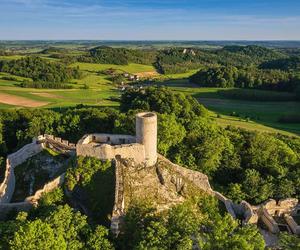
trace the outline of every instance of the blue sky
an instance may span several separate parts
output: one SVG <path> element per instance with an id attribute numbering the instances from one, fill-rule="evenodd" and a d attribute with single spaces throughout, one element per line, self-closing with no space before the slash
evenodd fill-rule
<path id="1" fill-rule="evenodd" d="M 69 39 L 130 40 L 241 40 L 300 40 L 300 0 L 173 0 L 42 0 L 0 0 L 0 40 L 9 39 Z"/>

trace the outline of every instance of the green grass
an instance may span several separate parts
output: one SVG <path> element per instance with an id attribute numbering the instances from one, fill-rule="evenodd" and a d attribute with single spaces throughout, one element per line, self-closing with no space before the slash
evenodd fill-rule
<path id="1" fill-rule="evenodd" d="M 6 104 L 0 103 L 0 109 L 4 109 L 15 108 L 15 106 Z"/>
<path id="2" fill-rule="evenodd" d="M 214 118 L 218 125 L 223 126 L 221 127 L 233 126 L 241 128 L 248 130 L 264 132 L 271 133 L 280 133 L 284 135 L 291 136 L 297 136 L 297 134 L 295 133 L 285 131 L 280 129 L 276 129 L 268 126 L 263 125 L 253 121 L 241 118 L 237 118 L 230 116 L 221 115 L 221 116 L 216 114 L 218 113 L 214 113 L 210 116 Z"/>
<path id="3" fill-rule="evenodd" d="M 300 102 L 292 101 L 283 101 L 285 100 L 294 99 L 293 94 L 281 92 L 265 91 L 261 90 L 237 89 L 201 88 L 196 85 L 190 83 L 185 79 L 180 80 L 175 80 L 159 83 L 159 85 L 167 86 L 176 92 L 178 92 L 192 95 L 202 104 L 207 108 L 212 111 L 215 118 L 217 113 L 218 114 L 222 115 L 222 119 L 215 119 L 221 126 L 231 125 L 247 129 L 268 132 L 282 132 L 283 134 L 296 135 L 294 134 L 300 135 L 300 124 L 286 124 L 278 122 L 279 118 L 285 115 L 295 115 L 300 113 Z M 251 101 L 246 98 L 253 99 L 253 96 L 258 96 L 262 100 L 263 100 L 264 95 L 266 100 L 280 100 L 280 101 Z M 227 92 L 231 92 L 235 91 L 237 95 L 241 99 L 229 99 Z M 250 121 L 246 122 L 247 117 Z M 232 116 L 233 112 L 236 115 Z"/>
<path id="4" fill-rule="evenodd" d="M 25 80 L 29 81 L 33 81 L 31 80 L 33 79 L 24 77 L 13 75 L 8 73 L 2 72 L 0 72 L 0 86 L 6 85 L 7 86 L 12 85 L 12 86 L 16 84 L 20 84 L 16 81 L 21 81 L 20 82 Z M 17 80 L 15 81 L 8 80 L 2 79 L 6 77 L 12 77 L 16 79 Z"/>
<path id="5" fill-rule="evenodd" d="M 0 56 L 0 61 L 3 60 L 15 60 L 20 59 L 26 56 L 22 55 L 12 55 L 10 56 Z"/>
<path id="6" fill-rule="evenodd" d="M 173 74 L 169 74 L 163 75 L 165 79 L 184 79 L 188 78 L 192 75 L 199 71 L 199 69 L 195 70 L 191 70 L 185 73 Z"/>
<path id="7" fill-rule="evenodd" d="M 96 72 L 105 70 L 109 69 L 113 68 L 111 69 L 119 70 L 123 72 L 134 73 L 147 72 L 151 71 L 155 71 L 155 69 L 153 66 L 149 65 L 135 64 L 121 65 L 103 64 L 83 63 L 75 63 L 70 66 L 75 67 L 79 67 L 80 70 L 92 72 Z"/>
<path id="8" fill-rule="evenodd" d="M 300 134 L 300 124 L 284 124 L 278 122 L 279 118 L 284 115 L 295 114 L 299 113 L 300 107 L 300 102 L 256 102 L 252 101 L 230 100 L 226 99 L 206 98 L 198 98 L 199 102 L 209 109 L 217 113 L 228 116 L 231 115 L 240 117 L 242 119 L 248 118 L 253 121 L 271 127 L 287 131 L 294 133 Z"/>

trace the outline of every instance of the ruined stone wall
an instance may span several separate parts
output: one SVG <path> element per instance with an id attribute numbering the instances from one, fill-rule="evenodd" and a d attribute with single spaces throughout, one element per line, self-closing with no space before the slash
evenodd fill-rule
<path id="1" fill-rule="evenodd" d="M 33 207 L 33 204 L 28 202 L 21 202 L 17 203 L 0 203 L 0 220 L 1 220 L 5 219 L 7 215 L 11 212 L 15 212 L 28 211 Z"/>
<path id="2" fill-rule="evenodd" d="M 295 234 L 300 235 L 300 225 L 297 224 L 293 217 L 289 215 L 285 215 L 284 218 L 292 232 Z"/>
<path id="3" fill-rule="evenodd" d="M 69 142 L 58 137 L 55 137 L 51 135 L 42 135 L 37 137 L 37 139 L 33 139 L 32 143 L 26 145 L 19 150 L 14 153 L 7 156 L 6 163 L 6 167 L 5 176 L 4 180 L 0 186 L 0 203 L 9 203 L 11 199 L 14 192 L 15 186 L 15 181 L 14 168 L 24 162 L 28 159 L 39 153 L 46 147 L 53 146 L 57 150 L 63 153 L 74 151 L 75 152 L 76 145 Z"/>
<path id="4" fill-rule="evenodd" d="M 42 136 L 37 137 L 39 142 L 43 142 L 45 145 L 45 147 L 47 147 L 64 154 L 75 154 L 76 148 L 76 144 L 71 143 L 70 144 L 68 140 L 63 140 L 62 138 L 53 136 L 54 135 L 48 135 L 46 134 Z"/>
<path id="5" fill-rule="evenodd" d="M 220 201 L 224 203 L 225 206 L 228 213 L 235 219 L 237 218 L 232 200 L 229 199 L 220 193 L 216 191 L 213 191 L 214 196 Z"/>
<path id="6" fill-rule="evenodd" d="M 275 234 L 279 233 L 280 232 L 279 227 L 277 223 L 274 219 L 268 212 L 266 208 L 261 208 L 259 212 L 259 217 L 262 221 L 267 227 L 269 231 Z"/>
<path id="7" fill-rule="evenodd" d="M 138 164 L 143 163 L 145 160 L 145 150 L 143 145 L 137 143 L 133 143 L 131 144 L 126 144 L 118 145 L 114 146 L 106 144 L 77 144 L 76 151 L 77 155 L 80 156 L 88 156 L 93 157 L 104 160 L 111 160 L 115 159 L 115 157 L 119 155 L 123 158 L 127 158 L 132 159 Z"/>
<path id="8" fill-rule="evenodd" d="M 282 199 L 277 202 L 275 201 L 277 200 L 271 199 L 267 200 L 267 201 L 260 205 L 260 207 L 265 207 L 268 212 L 272 216 L 276 214 L 279 216 L 282 214 L 288 214 L 292 213 L 292 212 L 298 204 L 298 199 L 290 198 L 286 198 L 288 199 Z"/>
<path id="9" fill-rule="evenodd" d="M 36 191 L 34 195 L 26 198 L 25 200 L 26 202 L 35 203 L 41 198 L 44 193 L 46 193 L 50 192 L 59 187 L 63 184 L 65 177 L 65 173 L 63 173 L 63 174 L 59 176 L 50 182 L 45 185 L 44 186 L 43 188 Z"/>
<path id="10" fill-rule="evenodd" d="M 26 145 L 16 152 L 7 156 L 6 163 L 6 168 L 4 181 L 2 183 L 0 187 L 0 203 L 9 203 L 11 199 L 14 192 L 15 186 L 15 181 L 14 168 L 18 165 L 22 164 L 24 162 L 29 158 L 39 153 L 43 150 L 43 144 L 41 144 L 35 141 L 34 141 L 30 144 Z"/>
<path id="11" fill-rule="evenodd" d="M 115 145 L 125 144 L 136 143 L 136 137 L 129 135 L 109 134 L 88 134 L 90 135 L 86 135 L 77 143 L 80 144 L 88 144 L 93 142 L 96 143 L 104 144 L 105 143 Z"/>
<path id="12" fill-rule="evenodd" d="M 158 161 L 163 161 L 167 162 L 167 164 L 173 168 L 173 170 L 196 185 L 198 187 L 204 191 L 210 194 L 214 194 L 214 191 L 212 190 L 207 176 L 197 171 L 194 171 L 180 166 L 173 163 L 166 158 L 161 155 L 158 155 Z"/>
<path id="13" fill-rule="evenodd" d="M 244 219 L 243 222 L 245 224 L 256 224 L 258 221 L 258 216 L 256 212 L 255 212 L 253 208 L 248 202 L 244 201 L 242 201 L 241 204 L 241 214 L 242 214 Z"/>
<path id="14" fill-rule="evenodd" d="M 116 159 L 115 164 L 115 196 L 113 210 L 112 214 L 111 225 L 110 227 L 113 234 L 117 236 L 119 234 L 122 221 L 122 217 L 124 216 L 124 211 L 125 205 L 124 200 L 124 178 L 123 167 L 120 161 Z"/>

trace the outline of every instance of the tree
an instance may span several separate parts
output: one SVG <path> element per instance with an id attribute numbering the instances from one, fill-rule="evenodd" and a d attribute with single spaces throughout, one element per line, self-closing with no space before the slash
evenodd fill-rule
<path id="1" fill-rule="evenodd" d="M 261 172 L 265 176 L 270 175 L 274 176 L 279 177 L 286 175 L 287 171 L 287 166 L 294 165 L 297 161 L 297 156 L 290 147 L 289 147 L 283 142 L 269 135 L 261 133 L 254 133 L 250 135 L 247 141 L 249 146 L 245 149 L 243 156 L 245 164 L 248 168 L 253 168 Z"/>
<path id="2" fill-rule="evenodd" d="M 163 114 L 158 116 L 158 151 L 164 155 L 166 155 L 170 148 L 171 147 L 180 143 L 181 143 L 185 136 L 186 132 L 184 126 L 179 123 L 176 121 L 176 117 L 173 115 Z"/>
<path id="3" fill-rule="evenodd" d="M 42 82 L 46 82 L 50 84 L 57 83 L 61 83 L 69 80 L 73 78 L 80 78 L 81 75 L 78 68 L 68 68 L 64 65 L 60 63 L 55 62 L 51 62 L 47 60 L 38 57 L 30 56 L 32 57 L 27 57 L 16 60 L 7 61 L 0 63 L 0 71 L 10 73 L 19 76 L 21 76 L 34 79 L 32 81 Z"/>
<path id="4" fill-rule="evenodd" d="M 231 183 L 228 187 L 227 193 L 230 199 L 232 199 L 234 203 L 239 203 L 246 198 L 246 194 L 244 193 L 242 189 L 242 185 L 240 184 L 235 183 Z"/>
<path id="5" fill-rule="evenodd" d="M 49 250 L 56 249 L 58 250 L 67 249 L 67 245 L 62 235 L 58 234 L 54 232 L 50 225 L 38 219 L 34 221 L 26 223 L 28 224 L 22 226 L 15 232 L 14 237 L 10 242 L 10 248 L 13 250 L 38 250 L 42 249 Z"/>
<path id="6" fill-rule="evenodd" d="M 282 249 L 287 250 L 296 250 L 300 249 L 300 238 L 298 236 L 289 234 L 287 233 L 280 233 L 279 240 L 279 245 Z"/>
<path id="7" fill-rule="evenodd" d="M 222 130 L 214 124 L 208 120 L 200 117 L 195 117 L 186 127 L 187 133 L 186 137 L 181 144 L 177 145 L 173 152 L 174 156 L 170 158 L 175 159 L 178 163 L 186 165 L 191 168 L 205 173 L 211 176 L 220 166 L 223 152 L 227 148 L 232 147 L 229 140 L 222 134 Z"/>
<path id="8" fill-rule="evenodd" d="M 207 116 L 207 110 L 192 97 L 181 93 L 173 93 L 170 89 L 162 87 L 149 87 L 144 89 L 129 89 L 124 92 L 121 97 L 121 110 L 126 112 L 132 109 L 139 110 L 155 111 L 161 114 L 174 114 L 178 120 L 182 120 L 182 122 L 187 122 L 196 116 Z"/>
<path id="9" fill-rule="evenodd" d="M 62 203 L 64 194 L 62 188 L 57 188 L 52 191 L 44 194 L 43 195 L 39 201 L 39 205 L 44 206 L 48 206 L 53 205 L 58 203 Z"/>
<path id="10" fill-rule="evenodd" d="M 203 69 L 197 72 L 197 73 L 190 77 L 190 81 L 194 83 L 196 83 L 202 86 L 219 87 L 225 88 L 234 87 L 235 85 L 235 81 L 237 80 L 238 76 L 238 70 L 236 67 L 228 66 L 223 66 L 221 67 L 214 67 L 206 69 Z"/>
<path id="11" fill-rule="evenodd" d="M 80 212 L 74 212 L 72 208 L 67 205 L 59 206 L 52 212 L 50 214 L 44 221 L 53 229 L 55 237 L 62 237 L 65 241 L 66 247 L 69 249 L 82 249 L 84 246 L 84 242 L 81 238 L 81 235 L 85 236 L 88 225 L 86 216 L 80 214 Z"/>
<path id="12" fill-rule="evenodd" d="M 246 195 L 246 200 L 255 202 L 257 204 L 268 199 L 268 198 L 272 197 L 274 188 L 273 187 L 272 180 L 271 182 L 270 178 L 265 179 L 261 178 L 260 173 L 257 171 L 253 169 L 247 169 L 244 174 L 244 181 L 242 182 L 242 186 L 243 190 Z"/>
<path id="13" fill-rule="evenodd" d="M 192 238 L 194 235 L 198 235 L 199 229 L 202 219 L 201 212 L 195 208 L 192 201 L 188 201 L 173 208 L 169 211 L 168 215 L 167 226 L 169 233 L 168 232 L 169 249 L 192 249 L 193 242 Z"/>
<path id="14" fill-rule="evenodd" d="M 88 249 L 95 250 L 113 250 L 114 248 L 111 242 L 107 239 L 108 235 L 108 231 L 105 227 L 101 226 L 97 226 L 95 230 L 91 232 L 87 242 Z"/>
<path id="15" fill-rule="evenodd" d="M 237 221 L 233 220 L 229 213 L 224 216 L 217 215 L 209 224 L 209 230 L 201 233 L 199 242 L 201 249 L 206 250 L 230 250 L 234 249 L 237 250 L 241 249 L 250 250 L 261 250 L 265 249 L 265 245 L 263 237 L 255 226 L 251 226 L 239 227 Z"/>
<path id="16" fill-rule="evenodd" d="M 165 226 L 161 221 L 151 221 L 147 227 L 142 231 L 141 236 L 141 240 L 136 248 L 136 249 L 140 250 L 155 249 L 168 250 L 168 242 L 166 241 L 168 234 L 168 230 Z"/>

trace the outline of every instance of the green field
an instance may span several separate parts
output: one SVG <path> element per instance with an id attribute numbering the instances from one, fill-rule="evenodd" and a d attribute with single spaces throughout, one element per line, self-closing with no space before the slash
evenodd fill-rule
<path id="1" fill-rule="evenodd" d="M 84 63 L 75 63 L 70 66 L 74 67 L 78 67 L 81 69 L 80 70 L 92 72 L 96 72 L 105 70 L 110 69 L 121 70 L 119 71 L 130 73 L 135 73 L 146 72 L 155 71 L 155 69 L 154 67 L 149 65 L 135 64 L 122 65 L 104 64 Z"/>
<path id="2" fill-rule="evenodd" d="M 188 82 L 188 77 L 196 71 L 194 70 L 184 74 L 156 75 L 157 80 L 155 85 L 161 85 L 170 87 L 173 91 L 192 95 L 201 103 L 211 111 L 211 116 L 222 126 L 232 125 L 252 130 L 256 130 L 270 132 L 280 132 L 291 135 L 296 134 L 300 135 L 300 124 L 287 124 L 279 123 L 278 119 L 284 115 L 299 115 L 300 111 L 300 103 L 295 101 L 293 94 L 268 91 L 237 89 L 201 88 Z M 100 72 L 109 69 L 115 69 L 118 73 L 127 72 L 132 74 L 146 72 L 155 72 L 155 67 L 148 65 L 133 64 L 125 65 L 97 64 L 89 63 L 75 63 L 70 66 L 79 68 L 83 74 L 82 79 L 75 79 L 70 82 L 72 89 L 45 89 L 23 88 L 18 86 L 22 80 L 31 80 L 31 79 L 15 76 L 5 73 L 0 73 L 0 93 L 21 97 L 35 101 L 45 102 L 43 108 L 57 108 L 70 107 L 79 104 L 83 104 L 93 106 L 119 106 L 119 103 L 113 100 L 120 96 L 121 92 L 117 87 L 112 84 L 108 76 Z M 19 105 L 9 105 L 4 103 L 0 103 L 0 108 L 14 108 Z M 4 77 L 14 77 L 16 81 L 1 79 Z M 9 59 L 12 57 L 0 57 L 3 59 Z M 254 98 L 260 101 L 250 101 Z M 19 56 L 12 56 L 13 60 Z M 49 58 L 46 54 L 42 57 Z"/>

